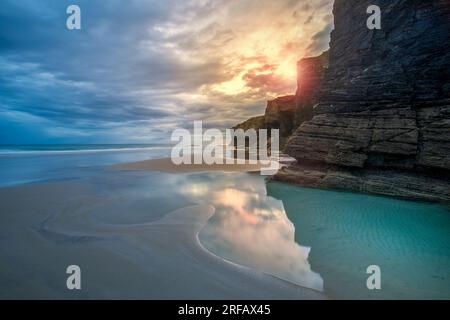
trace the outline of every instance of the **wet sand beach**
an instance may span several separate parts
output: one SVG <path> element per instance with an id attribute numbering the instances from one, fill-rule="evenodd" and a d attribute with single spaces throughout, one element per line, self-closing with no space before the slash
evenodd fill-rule
<path id="1" fill-rule="evenodd" d="M 206 205 L 190 205 L 168 212 L 161 212 L 148 205 L 144 218 L 138 222 L 128 217 L 136 207 L 133 199 L 127 201 L 122 194 L 103 193 L 94 185 L 81 182 L 56 182 L 21 186 L 0 189 L 2 220 L 0 227 L 1 240 L 0 253 L 3 261 L 0 267 L 1 298 L 38 299 L 61 298 L 66 299 L 85 298 L 114 299 L 118 298 L 133 299 L 310 299 L 325 298 L 321 293 L 291 283 L 262 272 L 227 261 L 211 253 L 200 244 L 198 234 L 214 213 L 214 207 Z M 72 264 L 79 265 L 82 271 L 82 291 L 69 291 L 66 287 L 66 267 Z M 98 213 L 106 211 L 111 215 L 121 216 L 121 220 L 107 221 Z"/>

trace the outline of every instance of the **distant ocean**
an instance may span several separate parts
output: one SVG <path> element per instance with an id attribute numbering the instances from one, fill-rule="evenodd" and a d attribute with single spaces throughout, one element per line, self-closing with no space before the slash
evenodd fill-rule
<path id="1" fill-rule="evenodd" d="M 64 179 L 71 179 L 88 175 L 88 171 L 98 171 L 110 165 L 156 158 L 168 157 L 170 154 L 170 145 L 156 144 L 45 144 L 41 145 L 0 145 L 0 187 Z"/>
<path id="2" fill-rule="evenodd" d="M 28 145 L 0 145 L 0 155 L 19 154 L 39 154 L 43 153 L 47 154 L 54 153 L 68 153 L 91 152 L 100 152 L 123 151 L 137 151 L 145 149 L 149 149 L 150 150 L 160 148 L 167 148 L 171 146 L 168 144 L 32 144 Z"/>

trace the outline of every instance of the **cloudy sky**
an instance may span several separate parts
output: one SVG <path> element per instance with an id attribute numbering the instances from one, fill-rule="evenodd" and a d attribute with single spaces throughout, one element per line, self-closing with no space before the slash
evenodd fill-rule
<path id="1" fill-rule="evenodd" d="M 173 129 L 179 127 L 191 128 L 194 120 L 203 120 L 207 127 L 225 128 L 264 112 L 266 100 L 280 95 L 294 93 L 296 85 L 296 61 L 302 57 L 316 55 L 327 49 L 332 25 L 332 0 L 63 0 L 0 0 L 0 143 L 136 143 L 167 142 Z M 66 9 L 72 3 L 81 7 L 81 30 L 67 30 L 66 25 Z"/>

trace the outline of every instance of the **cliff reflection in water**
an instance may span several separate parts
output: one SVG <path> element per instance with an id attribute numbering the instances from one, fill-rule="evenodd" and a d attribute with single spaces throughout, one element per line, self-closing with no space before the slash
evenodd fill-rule
<path id="1" fill-rule="evenodd" d="M 183 189 L 185 194 L 199 201 L 204 201 L 214 206 L 216 210 L 215 214 L 201 232 L 199 236 L 202 245 L 215 254 L 229 261 L 240 264 L 294 283 L 306 287 L 322 291 L 323 287 L 323 281 L 319 274 L 312 271 L 308 259 L 310 248 L 301 246 L 295 242 L 295 228 L 286 215 L 282 202 L 266 195 L 264 180 L 259 176 L 236 174 L 230 174 L 228 179 L 222 176 L 212 184 L 205 181 L 190 181 Z"/>

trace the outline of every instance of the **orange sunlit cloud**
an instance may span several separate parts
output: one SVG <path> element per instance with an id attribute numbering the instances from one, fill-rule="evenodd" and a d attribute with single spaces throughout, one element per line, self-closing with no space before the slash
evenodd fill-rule
<path id="1" fill-rule="evenodd" d="M 283 0 L 279 1 L 267 0 L 261 1 L 241 0 L 239 1 L 198 1 L 210 4 L 205 11 L 197 9 L 195 14 L 178 25 L 164 24 L 157 26 L 157 30 L 167 37 L 167 50 L 184 62 L 199 66 L 206 63 L 217 63 L 218 67 L 212 78 L 207 78 L 193 90 L 179 94 L 180 99 L 193 103 L 199 102 L 223 105 L 227 103 L 241 105 L 262 101 L 281 95 L 294 93 L 296 88 L 296 63 L 301 57 L 319 54 L 327 48 L 328 39 L 322 39 L 322 44 L 314 44 L 314 36 L 320 32 L 329 29 L 332 22 L 331 10 L 332 0 L 322 0 L 313 5 L 306 1 Z"/>
<path id="2" fill-rule="evenodd" d="M 5 28 L 0 28 L 4 46 L 0 59 L 5 94 L 0 105 L 0 112 L 12 128 L 27 128 L 33 125 L 41 142 L 65 140 L 92 143 L 115 142 L 168 142 L 172 128 L 188 128 L 196 120 L 203 120 L 205 127 L 225 129 L 264 112 L 267 100 L 286 94 L 293 94 L 296 89 L 296 63 L 301 57 L 317 55 L 328 48 L 329 37 L 333 22 L 331 0 L 177 0 L 155 1 L 143 0 L 83 1 L 83 11 L 91 17 L 82 32 L 67 33 L 63 28 L 55 28 L 66 16 L 58 1 L 44 0 L 33 6 L 19 5 L 20 1 L 2 0 Z M 35 134 L 30 132 L 26 140 L 35 141 Z"/>

